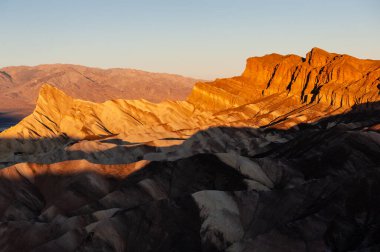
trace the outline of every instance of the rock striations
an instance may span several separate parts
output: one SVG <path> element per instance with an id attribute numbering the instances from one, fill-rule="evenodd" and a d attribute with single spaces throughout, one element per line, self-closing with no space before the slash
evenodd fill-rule
<path id="1" fill-rule="evenodd" d="M 340 107 L 349 108 L 354 105 L 378 100 L 380 80 L 380 62 L 375 60 L 362 60 L 346 55 L 330 53 L 318 48 L 313 48 L 305 58 L 294 55 L 288 55 L 284 56 L 276 54 L 267 55 L 263 57 L 248 58 L 246 68 L 241 76 L 228 79 L 219 79 L 211 83 L 197 83 L 188 100 L 200 108 L 215 110 L 222 110 L 227 108 L 239 106 L 256 101 L 260 97 L 267 97 L 271 95 L 289 97 L 300 103 L 306 104 L 315 103 L 321 103 L 338 108 Z"/>
<path id="2" fill-rule="evenodd" d="M 16 125 L 0 134 L 0 245 L 1 251 L 290 251 L 376 251 L 380 249 L 380 108 L 379 101 L 380 61 L 357 59 L 347 55 L 340 55 L 313 48 L 304 59 L 295 55 L 284 56 L 275 54 L 247 59 L 247 67 L 241 76 L 204 83 L 197 83 L 186 101 L 169 101 L 154 103 L 144 100 L 113 100 L 97 103 L 75 99 L 49 84 L 41 86 L 34 112 Z"/>

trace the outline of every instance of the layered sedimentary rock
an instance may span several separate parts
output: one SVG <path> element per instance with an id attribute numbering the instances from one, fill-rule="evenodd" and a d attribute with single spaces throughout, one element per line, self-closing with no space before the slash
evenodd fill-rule
<path id="1" fill-rule="evenodd" d="M 288 97 L 299 103 L 307 104 L 316 103 L 322 103 L 330 106 L 348 108 L 356 104 L 377 101 L 379 96 L 380 74 L 380 62 L 376 60 L 366 60 L 358 59 L 348 55 L 341 55 L 327 52 L 318 48 L 314 48 L 303 58 L 296 55 L 285 55 L 272 54 L 261 57 L 254 57 L 247 60 L 246 68 L 241 76 L 227 79 L 220 79 L 210 83 L 197 83 L 188 100 L 198 107 L 210 110 L 220 110 L 235 106 L 239 106 L 272 95 Z"/>
<path id="2" fill-rule="evenodd" d="M 196 85 L 187 101 L 171 101 L 152 103 L 145 100 L 113 100 L 97 103 L 75 99 L 49 84 L 41 88 L 34 112 L 18 124 L 0 134 L 0 247 L 5 251 L 290 251 L 379 251 L 380 223 L 380 150 L 379 61 L 361 60 L 313 49 L 306 57 L 273 55 L 250 59 L 242 76 Z M 313 91 L 315 84 L 319 92 Z"/>

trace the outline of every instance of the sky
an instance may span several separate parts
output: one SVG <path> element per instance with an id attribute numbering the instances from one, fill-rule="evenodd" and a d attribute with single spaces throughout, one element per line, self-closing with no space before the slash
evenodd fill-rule
<path id="1" fill-rule="evenodd" d="M 305 55 L 312 47 L 319 47 L 331 52 L 344 53 L 361 58 L 380 59 L 380 0 L 263 0 L 259 1 L 249 0 L 97 0 L 0 0 L 0 67 L 18 65 L 33 65 L 55 63 L 68 63 L 105 68 L 118 67 L 132 68 L 155 72 L 174 73 L 209 80 L 217 78 L 240 75 L 244 69 L 247 58 L 272 53 Z"/>

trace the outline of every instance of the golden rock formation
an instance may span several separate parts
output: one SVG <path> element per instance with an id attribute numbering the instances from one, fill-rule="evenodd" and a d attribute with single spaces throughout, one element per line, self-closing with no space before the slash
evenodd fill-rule
<path id="1" fill-rule="evenodd" d="M 167 101 L 156 104 L 143 100 L 112 100 L 99 104 L 72 98 L 61 91 L 47 84 L 41 87 L 35 111 L 16 126 L 2 133 L 1 137 L 12 137 L 17 136 L 25 138 L 46 137 L 55 137 L 63 134 L 76 139 L 82 139 L 100 136 L 120 134 L 132 141 L 146 141 L 172 137 L 185 137 L 197 130 L 213 126 L 263 126 L 276 124 L 281 128 L 288 128 L 302 122 L 310 122 L 330 113 L 337 113 L 349 109 L 356 104 L 379 101 L 380 61 L 357 59 L 347 55 L 339 55 L 314 48 L 307 55 L 305 59 L 295 55 L 284 56 L 275 54 L 247 59 L 247 67 L 241 76 L 228 79 L 219 79 L 213 82 L 196 84 L 187 101 Z"/>
<path id="2" fill-rule="evenodd" d="M 251 103 L 271 95 L 293 98 L 297 103 L 304 104 L 320 103 L 337 108 L 349 108 L 356 104 L 378 101 L 379 97 L 380 71 L 380 60 L 362 60 L 346 55 L 330 53 L 318 48 L 313 48 L 304 58 L 294 55 L 288 55 L 284 56 L 276 54 L 267 55 L 262 57 L 254 57 L 247 60 L 246 68 L 241 76 L 225 79 L 219 79 L 210 83 L 197 83 L 194 88 L 188 100 L 198 108 L 216 111 Z"/>

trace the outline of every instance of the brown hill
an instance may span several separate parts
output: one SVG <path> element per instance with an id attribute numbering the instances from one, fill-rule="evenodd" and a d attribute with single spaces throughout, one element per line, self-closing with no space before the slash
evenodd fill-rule
<path id="1" fill-rule="evenodd" d="M 178 100 L 182 100 L 186 98 L 190 92 L 192 87 L 196 80 L 177 75 L 160 73 L 153 73 L 130 69 L 123 69 L 119 68 L 107 69 L 94 68 L 76 65 L 58 64 L 52 65 L 41 65 L 33 67 L 22 66 L 16 67 L 7 67 L 0 69 L 0 112 L 11 112 L 25 116 L 33 111 L 37 99 L 39 90 L 42 84 L 48 83 L 62 90 L 71 96 L 76 98 L 83 99 L 95 102 L 103 102 L 107 100 L 118 98 L 127 99 L 145 99 L 153 102 L 157 102 L 169 99 Z"/>
<path id="2" fill-rule="evenodd" d="M 169 101 L 154 103 L 143 100 L 128 100 L 118 99 L 97 103 L 75 99 L 51 85 L 42 85 L 34 112 L 12 128 L 0 133 L 0 235 L 0 247 L 5 251 L 266 251 L 378 251 L 380 232 L 380 128 L 379 61 L 357 59 L 350 56 L 333 54 L 314 48 L 305 59 L 294 55 L 284 56 L 275 54 L 248 59 L 246 69 L 242 76 L 196 84 L 187 101 Z"/>

